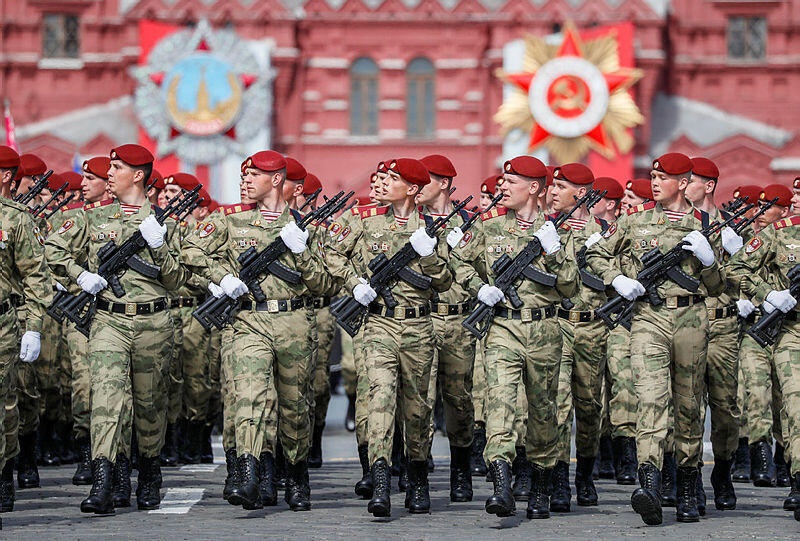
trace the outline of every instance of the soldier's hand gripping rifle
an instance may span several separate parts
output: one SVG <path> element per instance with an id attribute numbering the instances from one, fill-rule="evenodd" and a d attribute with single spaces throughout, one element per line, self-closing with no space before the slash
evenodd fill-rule
<path id="1" fill-rule="evenodd" d="M 118 246 L 112 239 L 97 252 L 100 263 L 97 273 L 107 281 L 114 295 L 119 298 L 124 296 L 125 292 L 118 278 L 129 269 L 133 270 L 146 277 L 156 279 L 160 272 L 160 268 L 141 259 L 137 254 L 149 245 L 138 229 L 125 242 Z M 94 314 L 94 296 L 82 290 L 77 296 L 65 299 L 59 307 L 65 316 L 76 325 L 76 329 L 88 336 L 89 331 Z M 198 194 L 201 186 L 199 185 L 192 190 L 179 194 L 171 200 L 164 209 L 156 209 L 155 218 L 161 226 L 170 215 L 180 215 L 188 209 L 196 206 Z"/>
<path id="2" fill-rule="evenodd" d="M 408 264 L 419 256 L 408 241 L 391 258 L 387 258 L 385 254 L 380 254 L 371 260 L 367 267 L 373 272 L 368 282 L 373 290 L 381 296 L 386 306 L 393 309 L 398 303 L 392 294 L 391 289 L 398 280 L 402 280 L 417 289 L 424 290 L 429 289 L 432 281 L 430 277 L 421 274 L 409 268 Z M 360 328 L 368 311 L 368 307 L 360 303 L 350 295 L 339 299 L 331 305 L 331 312 L 340 326 L 344 330 L 351 336 L 355 336 Z M 430 221 L 425 227 L 425 231 L 432 239 L 436 234 L 437 230 L 446 226 L 450 219 L 454 216 L 470 202 L 473 196 L 469 196 L 464 200 L 454 205 L 453 209 L 449 214 Z"/>
<path id="3" fill-rule="evenodd" d="M 32 187 L 25 194 L 16 194 L 13 199 L 16 202 L 26 205 L 42 192 L 48 185 L 48 179 L 53 174 L 53 170 L 48 170 L 45 174 L 38 177 Z"/>
<path id="4" fill-rule="evenodd" d="M 531 264 L 543 254 L 543 249 L 539 240 L 535 236 L 519 253 L 513 260 L 505 253 L 493 263 L 492 270 L 496 278 L 493 285 L 501 290 L 513 307 L 519 309 L 524 305 L 516 290 L 516 285 L 523 277 L 540 284 L 550 287 L 556 286 L 556 275 L 545 272 Z M 469 316 L 462 322 L 462 326 L 480 339 L 485 336 L 493 320 L 495 308 L 481 301 L 477 301 L 475 307 Z M 553 224 L 557 230 L 580 208 L 584 205 L 591 209 L 606 193 L 593 190 L 589 190 L 584 196 L 576 200 L 575 206 L 568 212 L 560 215 L 554 220 Z"/>
<path id="5" fill-rule="evenodd" d="M 761 312 L 761 316 L 759 320 L 746 331 L 762 348 L 774 345 L 782 329 L 786 314 L 777 308 L 768 314 L 762 304 L 759 308 Z M 797 299 L 800 294 L 800 263 L 791 268 L 787 274 L 788 279 L 790 280 L 789 293 Z"/>
<path id="6" fill-rule="evenodd" d="M 246 284 L 256 303 L 266 302 L 266 296 L 259 285 L 263 275 L 271 274 L 290 284 L 299 284 L 302 278 L 300 273 L 279 261 L 280 256 L 289 249 L 279 236 L 260 252 L 256 251 L 255 247 L 251 247 L 239 255 L 237 259 L 240 265 L 239 279 Z M 192 314 L 207 331 L 214 327 L 222 330 L 229 322 L 234 310 L 239 304 L 239 300 L 227 296 L 217 297 L 211 296 L 196 309 Z M 351 198 L 355 192 L 345 193 L 341 191 L 329 200 L 297 221 L 297 226 L 304 231 L 312 222 L 325 220 L 345 207 L 347 200 Z"/>

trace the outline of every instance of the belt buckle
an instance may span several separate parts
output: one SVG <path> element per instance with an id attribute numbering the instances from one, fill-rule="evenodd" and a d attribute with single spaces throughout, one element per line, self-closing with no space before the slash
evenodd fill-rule
<path id="1" fill-rule="evenodd" d="M 126 303 L 125 306 L 125 315 L 132 316 L 138 315 L 137 314 L 137 304 L 135 303 Z"/>
<path id="2" fill-rule="evenodd" d="M 678 297 L 667 297 L 666 302 L 666 307 L 672 309 L 678 308 Z"/>
<path id="3" fill-rule="evenodd" d="M 576 311 L 570 311 L 569 314 L 569 321 L 572 323 L 576 323 L 580 322 L 580 312 Z"/>
<path id="4" fill-rule="evenodd" d="M 398 307 L 394 308 L 394 319 L 399 320 L 405 320 L 406 318 L 406 309 L 404 308 L 396 308 Z"/>
<path id="5" fill-rule="evenodd" d="M 437 305 L 437 314 L 443 316 L 447 316 L 449 313 L 449 305 L 441 303 Z"/>
<path id="6" fill-rule="evenodd" d="M 532 309 L 528 308 L 524 308 L 520 310 L 520 318 L 521 322 L 525 322 L 525 323 L 534 321 L 533 320 Z"/>
<path id="7" fill-rule="evenodd" d="M 275 313 L 279 312 L 279 305 L 278 300 L 272 299 L 268 300 L 267 301 L 267 311 L 270 313 Z"/>

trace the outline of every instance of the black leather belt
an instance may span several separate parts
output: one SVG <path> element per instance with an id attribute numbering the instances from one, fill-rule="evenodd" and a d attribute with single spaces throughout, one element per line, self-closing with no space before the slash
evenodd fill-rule
<path id="1" fill-rule="evenodd" d="M 272 313 L 292 311 L 304 308 L 306 305 L 305 299 L 301 297 L 298 297 L 286 300 L 268 300 L 264 302 L 256 303 L 249 300 L 242 301 L 241 306 L 241 310 L 247 310 L 264 311 Z"/>
<path id="2" fill-rule="evenodd" d="M 192 307 L 201 303 L 204 299 L 193 297 L 178 297 L 170 300 L 170 308 Z"/>
<path id="3" fill-rule="evenodd" d="M 15 306 L 13 302 L 11 300 L 7 300 L 1 303 L 0 304 L 0 315 L 3 315 L 7 313 Z"/>
<path id="4" fill-rule="evenodd" d="M 327 296 L 323 297 L 311 297 L 307 298 L 307 302 L 306 305 L 311 308 L 320 309 L 329 306 L 331 302 L 331 297 Z"/>
<path id="5" fill-rule="evenodd" d="M 713 309 L 708 310 L 708 317 L 710 321 L 720 319 L 733 317 L 738 315 L 738 308 L 734 305 L 728 307 Z"/>
<path id="6" fill-rule="evenodd" d="M 167 303 L 166 299 L 160 299 L 147 303 L 121 303 L 109 302 L 99 297 L 96 304 L 97 309 L 117 314 L 122 314 L 130 316 L 141 315 L 145 315 L 159 312 L 167 309 Z"/>
<path id="7" fill-rule="evenodd" d="M 430 314 L 430 306 L 428 305 L 413 307 L 399 307 L 389 308 L 380 304 L 370 304 L 368 313 L 400 320 L 416 318 L 426 316 Z"/>
<path id="8" fill-rule="evenodd" d="M 566 310 L 558 307 L 558 314 L 559 318 L 567 320 L 573 323 L 584 322 L 589 322 L 599 318 L 595 313 L 594 310 L 586 311 Z"/>
<path id="9" fill-rule="evenodd" d="M 667 308 L 674 308 L 687 307 L 704 301 L 705 297 L 701 295 L 692 295 L 688 296 L 684 296 L 668 297 L 663 301 L 665 301 L 663 306 Z"/>
<path id="10" fill-rule="evenodd" d="M 438 302 L 431 302 L 431 312 L 440 316 L 457 315 L 461 315 L 470 313 L 473 305 L 469 302 L 450 304 Z"/>
<path id="11" fill-rule="evenodd" d="M 495 307 L 495 316 L 500 318 L 520 320 L 524 322 L 535 321 L 552 317 L 556 315 L 556 305 L 551 305 L 543 308 L 527 309 L 509 309 L 501 307 Z"/>

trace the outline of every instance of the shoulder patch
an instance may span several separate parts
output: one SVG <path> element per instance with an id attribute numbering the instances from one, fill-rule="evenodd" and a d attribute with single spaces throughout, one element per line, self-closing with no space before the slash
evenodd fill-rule
<path id="1" fill-rule="evenodd" d="M 463 236 L 458 246 L 461 248 L 465 247 L 470 241 L 473 237 L 472 231 L 467 231 Z"/>
<path id="2" fill-rule="evenodd" d="M 787 227 L 795 226 L 800 224 L 800 215 L 796 215 L 791 217 L 785 218 L 778 221 L 773 224 L 774 229 L 778 230 Z"/>
<path id="3" fill-rule="evenodd" d="M 86 205 L 84 206 L 84 210 L 89 210 L 98 208 L 112 204 L 115 200 L 112 198 L 110 198 Z"/>
<path id="4" fill-rule="evenodd" d="M 630 215 L 639 212 L 653 209 L 656 205 L 656 201 L 651 201 L 646 203 L 629 208 L 626 214 Z"/>
<path id="5" fill-rule="evenodd" d="M 84 207 L 84 203 L 80 201 L 77 201 L 79 202 L 72 203 L 64 207 L 62 207 L 61 212 L 63 212 L 77 209 L 82 208 Z"/>
<path id="6" fill-rule="evenodd" d="M 38 227 L 34 227 L 33 229 L 33 233 L 40 245 L 44 245 L 45 241 L 45 239 L 41 232 L 40 228 Z"/>
<path id="7" fill-rule="evenodd" d="M 748 243 L 745 248 L 745 253 L 750 254 L 754 252 L 763 245 L 763 241 L 758 237 L 753 237 Z"/>
<path id="8" fill-rule="evenodd" d="M 254 203 L 247 204 L 237 203 L 239 204 L 234 204 L 222 206 L 219 208 L 225 213 L 223 214 L 228 215 L 251 210 L 255 209 L 257 205 Z"/>
<path id="9" fill-rule="evenodd" d="M 57 231 L 57 234 L 62 234 L 64 233 L 73 227 L 75 222 L 71 219 L 67 219 L 61 226 Z"/>
<path id="10" fill-rule="evenodd" d="M 481 221 L 487 221 L 491 219 L 499 216 L 503 216 L 507 214 L 507 209 L 504 207 L 495 207 L 489 211 L 481 214 Z"/>
<path id="11" fill-rule="evenodd" d="M 380 215 L 383 215 L 387 213 L 389 209 L 388 205 L 382 206 L 371 207 L 360 211 L 360 218 L 363 219 Z"/>
<path id="12" fill-rule="evenodd" d="M 204 238 L 210 235 L 214 232 L 216 228 L 214 223 L 208 223 L 201 229 L 200 229 L 198 234 L 199 238 Z"/>
<path id="13" fill-rule="evenodd" d="M 606 230 L 602 235 L 606 239 L 611 237 L 617 230 L 617 225 L 616 223 L 612 223 Z"/>

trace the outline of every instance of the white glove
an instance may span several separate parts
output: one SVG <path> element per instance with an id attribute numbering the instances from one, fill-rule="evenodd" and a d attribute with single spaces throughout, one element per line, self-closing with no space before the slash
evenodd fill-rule
<path id="1" fill-rule="evenodd" d="M 216 298 L 220 298 L 225 296 L 225 291 L 219 286 L 213 282 L 209 282 L 208 287 L 209 292 Z"/>
<path id="2" fill-rule="evenodd" d="M 289 249 L 295 254 L 299 254 L 305 251 L 308 245 L 306 245 L 309 235 L 308 231 L 300 229 L 295 222 L 289 222 L 280 230 L 280 237 Z"/>
<path id="3" fill-rule="evenodd" d="M 747 318 L 750 314 L 754 312 L 756 308 L 750 300 L 746 299 L 740 299 L 736 301 L 736 305 L 738 310 L 738 315 L 743 318 Z"/>
<path id="4" fill-rule="evenodd" d="M 237 277 L 227 273 L 221 280 L 219 285 L 228 297 L 235 299 L 248 292 L 246 284 Z"/>
<path id="5" fill-rule="evenodd" d="M 592 246 L 598 242 L 603 238 L 601 233 L 599 232 L 594 232 L 585 242 L 585 246 L 588 248 Z"/>
<path id="6" fill-rule="evenodd" d="M 641 295 L 645 294 L 646 290 L 642 284 L 637 280 L 633 279 L 621 274 L 614 278 L 611 284 L 618 293 L 627 300 L 632 301 Z"/>
<path id="7" fill-rule="evenodd" d="M 727 226 L 721 231 L 721 239 L 723 247 L 728 254 L 733 255 L 739 251 L 743 246 L 743 238 L 736 233 L 731 227 Z"/>
<path id="8" fill-rule="evenodd" d="M 705 236 L 698 231 L 692 231 L 681 240 L 689 243 L 683 246 L 683 249 L 692 252 L 697 259 L 702 263 L 704 267 L 710 267 L 715 261 L 714 252 Z"/>
<path id="9" fill-rule="evenodd" d="M 100 275 L 88 271 L 84 271 L 77 277 L 77 284 L 86 292 L 92 295 L 95 295 L 108 286 L 107 281 Z"/>
<path id="10" fill-rule="evenodd" d="M 463 237 L 464 233 L 462 231 L 459 227 L 455 227 L 450 231 L 446 237 L 447 243 L 451 248 L 455 248 L 459 243 Z"/>
<path id="11" fill-rule="evenodd" d="M 433 254 L 437 241 L 437 237 L 430 237 L 426 232 L 424 227 L 421 227 L 412 234 L 409 240 L 416 253 L 421 257 L 429 256 Z"/>
<path id="12" fill-rule="evenodd" d="M 766 301 L 764 301 L 761 306 L 762 309 L 768 314 L 773 312 L 776 308 L 775 306 L 770 303 Z"/>
<path id="13" fill-rule="evenodd" d="M 34 361 L 39 357 L 41 347 L 40 332 L 26 331 L 21 340 L 21 345 L 19 357 L 23 362 L 30 363 Z"/>
<path id="14" fill-rule="evenodd" d="M 64 292 L 68 291 L 67 290 L 61 283 L 56 281 L 55 284 L 55 288 L 59 291 Z"/>
<path id="15" fill-rule="evenodd" d="M 493 306 L 499 302 L 505 300 L 503 292 L 495 286 L 487 284 L 483 284 L 478 292 L 477 297 L 479 301 L 489 306 Z"/>
<path id="16" fill-rule="evenodd" d="M 554 225 L 551 221 L 546 221 L 544 225 L 539 228 L 533 235 L 539 240 L 545 253 L 549 255 L 559 251 L 561 247 L 560 239 Z"/>
<path id="17" fill-rule="evenodd" d="M 787 313 L 792 310 L 797 303 L 797 301 L 790 293 L 788 289 L 786 290 L 777 291 L 773 290 L 766 296 L 766 301 L 784 313 Z"/>
<path id="18" fill-rule="evenodd" d="M 359 278 L 360 283 L 353 288 L 353 293 L 354 299 L 362 305 L 367 306 L 377 297 L 377 293 L 364 278 Z"/>
<path id="19" fill-rule="evenodd" d="M 139 224 L 139 230 L 150 248 L 157 249 L 163 245 L 165 236 L 167 232 L 167 227 L 158 223 L 157 219 L 153 215 L 149 215 Z"/>

